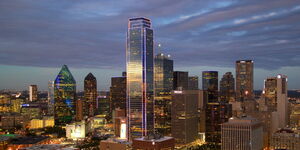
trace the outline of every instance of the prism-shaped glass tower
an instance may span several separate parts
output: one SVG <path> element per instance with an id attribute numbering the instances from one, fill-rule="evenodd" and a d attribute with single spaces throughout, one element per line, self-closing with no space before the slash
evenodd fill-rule
<path id="1" fill-rule="evenodd" d="M 73 77 L 71 73 L 66 65 L 63 65 L 60 71 L 55 80 L 54 85 L 54 98 L 55 102 L 54 107 L 54 111 L 55 125 L 59 126 L 63 126 L 74 121 L 76 112 L 76 104 L 76 82 Z"/>
<path id="2" fill-rule="evenodd" d="M 129 141 L 130 140 L 136 137 L 146 136 L 153 132 L 154 128 L 153 97 L 153 60 L 153 31 L 151 28 L 151 20 L 144 18 L 133 18 L 129 20 L 127 38 L 126 60 L 127 76 L 127 108 Z"/>

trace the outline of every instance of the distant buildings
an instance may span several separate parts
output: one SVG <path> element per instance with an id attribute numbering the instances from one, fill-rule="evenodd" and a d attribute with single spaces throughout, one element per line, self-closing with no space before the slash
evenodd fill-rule
<path id="1" fill-rule="evenodd" d="M 66 65 L 63 65 L 60 71 L 55 80 L 54 85 L 54 92 L 55 104 L 54 111 L 55 125 L 62 126 L 60 125 L 65 125 L 75 120 L 76 110 L 75 106 L 76 102 L 76 82 L 71 73 Z"/>
<path id="2" fill-rule="evenodd" d="M 219 93 L 220 97 L 220 101 L 222 102 L 226 102 L 226 103 L 230 102 L 234 102 L 235 100 L 235 81 L 231 72 L 226 72 L 223 76 L 220 82 L 220 91 Z"/>
<path id="3" fill-rule="evenodd" d="M 151 20 L 144 18 L 129 18 L 127 37 L 126 59 L 127 83 L 127 111 L 129 135 L 129 139 L 149 135 L 147 134 L 153 133 L 154 127 L 153 96 L 154 98 L 153 79 L 154 78 L 153 69 L 154 65 L 153 60 L 153 31 L 151 28 Z"/>
<path id="4" fill-rule="evenodd" d="M 197 139 L 198 131 L 199 116 L 198 111 L 198 103 L 201 95 L 200 94 L 198 90 L 176 90 L 172 92 L 172 93 L 171 122 L 172 127 L 171 129 L 172 137 L 174 137 L 177 144 L 186 144 L 192 142 Z"/>
<path id="5" fill-rule="evenodd" d="M 188 89 L 191 90 L 198 90 L 199 89 L 198 85 L 199 81 L 198 80 L 198 76 L 189 76 L 188 79 Z"/>
<path id="6" fill-rule="evenodd" d="M 230 118 L 228 122 L 222 124 L 222 131 L 221 136 L 222 146 L 222 150 L 262 150 L 263 148 L 263 130 L 261 122 L 253 118 L 249 118 L 247 117 L 245 118 L 239 118 L 241 119 L 235 118 Z"/>
<path id="7" fill-rule="evenodd" d="M 202 89 L 207 91 L 208 95 L 208 103 L 211 103 L 218 102 L 218 72 L 216 71 L 203 71 L 202 74 Z"/>
<path id="8" fill-rule="evenodd" d="M 93 117 L 96 114 L 97 110 L 96 111 L 97 107 L 96 103 L 97 97 L 97 81 L 93 74 L 91 73 L 90 73 L 85 77 L 84 82 L 84 94 L 85 102 L 83 103 L 84 107 L 84 115 L 89 117 Z"/>
<path id="9" fill-rule="evenodd" d="M 188 90 L 188 83 L 189 81 L 188 76 L 188 72 L 178 71 L 174 71 L 173 74 L 173 90 Z"/>
<path id="10" fill-rule="evenodd" d="M 157 55 L 156 55 L 154 59 L 154 74 L 155 94 L 154 101 L 155 123 L 155 130 L 161 134 L 166 136 L 171 134 L 171 93 L 173 85 L 173 60 L 170 59 L 170 56 L 161 53 Z"/>
<path id="11" fill-rule="evenodd" d="M 29 100 L 30 102 L 37 101 L 38 97 L 37 92 L 37 85 L 30 85 L 29 88 Z"/>
<path id="12" fill-rule="evenodd" d="M 84 106 L 85 101 L 81 99 L 77 99 L 76 102 L 76 121 L 80 121 L 84 119 L 84 113 L 86 109 L 84 108 L 85 104 Z"/>
<path id="13" fill-rule="evenodd" d="M 110 121 L 110 120 L 112 116 L 110 109 L 110 93 L 107 91 L 100 91 L 99 95 L 97 99 L 98 99 L 98 105 L 97 103 L 98 109 L 98 113 L 97 111 L 98 116 L 100 116 L 106 119 L 106 121 Z"/>
<path id="14" fill-rule="evenodd" d="M 48 115 L 54 115 L 54 81 L 49 81 L 48 84 Z"/>
<path id="15" fill-rule="evenodd" d="M 254 95 L 253 90 L 253 61 L 251 60 L 240 60 L 236 61 L 236 100 L 238 101 L 242 101 L 250 99 L 250 100 L 253 99 Z"/>

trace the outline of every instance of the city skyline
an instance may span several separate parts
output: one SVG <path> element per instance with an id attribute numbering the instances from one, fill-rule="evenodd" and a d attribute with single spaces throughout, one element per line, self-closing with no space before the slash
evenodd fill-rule
<path id="1" fill-rule="evenodd" d="M 55 74 L 63 64 L 68 65 L 78 83 L 78 90 L 83 90 L 83 79 L 87 73 L 92 72 L 98 80 L 99 90 L 109 90 L 110 76 L 119 76 L 120 72 L 125 71 L 125 45 L 124 35 L 126 31 L 126 23 L 131 16 L 144 16 L 151 19 L 157 31 L 154 35 L 155 43 L 155 54 L 162 52 L 170 55 L 174 61 L 174 71 L 188 71 L 190 75 L 196 75 L 200 78 L 201 71 L 212 70 L 219 71 L 219 76 L 229 71 L 234 72 L 234 61 L 241 59 L 254 59 L 254 89 L 263 89 L 263 79 L 281 73 L 287 75 L 291 81 L 289 85 L 290 89 L 300 89 L 297 77 L 299 73 L 299 46 L 295 43 L 299 42 L 299 24 L 295 18 L 299 17 L 300 3 L 295 1 L 274 1 L 270 2 L 250 1 L 241 2 L 224 0 L 216 2 L 194 1 L 184 4 L 180 2 L 149 2 L 141 3 L 140 6 L 130 5 L 133 1 L 117 4 L 117 9 L 112 9 L 114 2 L 101 2 L 91 1 L 79 3 L 59 2 L 51 4 L 47 1 L 41 2 L 27 2 L 5 1 L 0 2 L 0 15 L 2 19 L 0 31 L 1 44 L 0 67 L 1 71 L 0 76 L 0 89 L 10 89 L 25 90 L 30 84 L 37 84 L 40 90 L 47 90 L 47 81 L 55 79 Z M 156 48 L 158 43 L 162 44 L 161 49 Z M 224 57 L 224 53 L 231 53 Z M 137 7 L 141 9 L 132 9 Z M 153 9 L 158 11 L 149 11 Z"/>

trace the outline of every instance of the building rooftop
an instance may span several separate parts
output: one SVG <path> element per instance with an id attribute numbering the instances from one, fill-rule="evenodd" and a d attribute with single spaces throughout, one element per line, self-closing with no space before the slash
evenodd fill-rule
<path id="1" fill-rule="evenodd" d="M 77 148 L 66 147 L 65 145 L 57 144 L 46 144 L 44 145 L 37 145 L 25 148 L 19 149 L 22 150 L 80 150 Z"/>
<path id="2" fill-rule="evenodd" d="M 232 125 L 236 124 L 241 125 L 252 125 L 261 123 L 256 119 L 251 117 L 243 117 L 239 118 L 235 117 L 230 117 L 232 118 L 229 118 L 228 122 L 222 124 L 225 125 Z"/>

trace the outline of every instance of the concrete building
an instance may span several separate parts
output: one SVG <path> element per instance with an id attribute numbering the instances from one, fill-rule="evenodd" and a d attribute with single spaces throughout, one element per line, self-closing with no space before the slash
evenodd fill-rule
<path id="1" fill-rule="evenodd" d="M 198 106 L 198 102 L 200 98 L 200 95 L 198 90 L 184 90 L 182 91 L 173 91 L 172 94 L 172 98 L 171 119 L 171 133 L 172 137 L 174 137 L 176 141 L 176 144 L 186 144 L 194 141 L 196 138 L 198 134 L 198 125 L 199 121 Z"/>
<path id="2" fill-rule="evenodd" d="M 188 89 L 191 90 L 198 90 L 199 88 L 198 84 L 199 86 L 199 81 L 198 76 L 189 76 L 188 79 Z"/>
<path id="3" fill-rule="evenodd" d="M 188 72 L 178 71 L 174 71 L 173 74 L 173 90 L 187 90 L 188 88 Z"/>
<path id="4" fill-rule="evenodd" d="M 300 148 L 300 134 L 299 130 L 285 129 L 280 129 L 272 135 L 271 142 L 271 149 L 282 150 L 299 150 Z"/>
<path id="5" fill-rule="evenodd" d="M 261 122 L 253 118 L 246 117 L 240 118 L 236 118 L 232 117 L 234 118 L 230 118 L 228 122 L 222 124 L 221 126 L 222 130 L 221 136 L 222 146 L 221 144 L 222 150 L 262 150 L 263 148 L 263 128 Z"/>
<path id="6" fill-rule="evenodd" d="M 151 138 L 143 137 L 141 138 L 136 138 L 133 140 L 132 147 L 135 150 L 174 150 L 175 146 L 175 141 L 173 137 L 169 137 Z"/>

